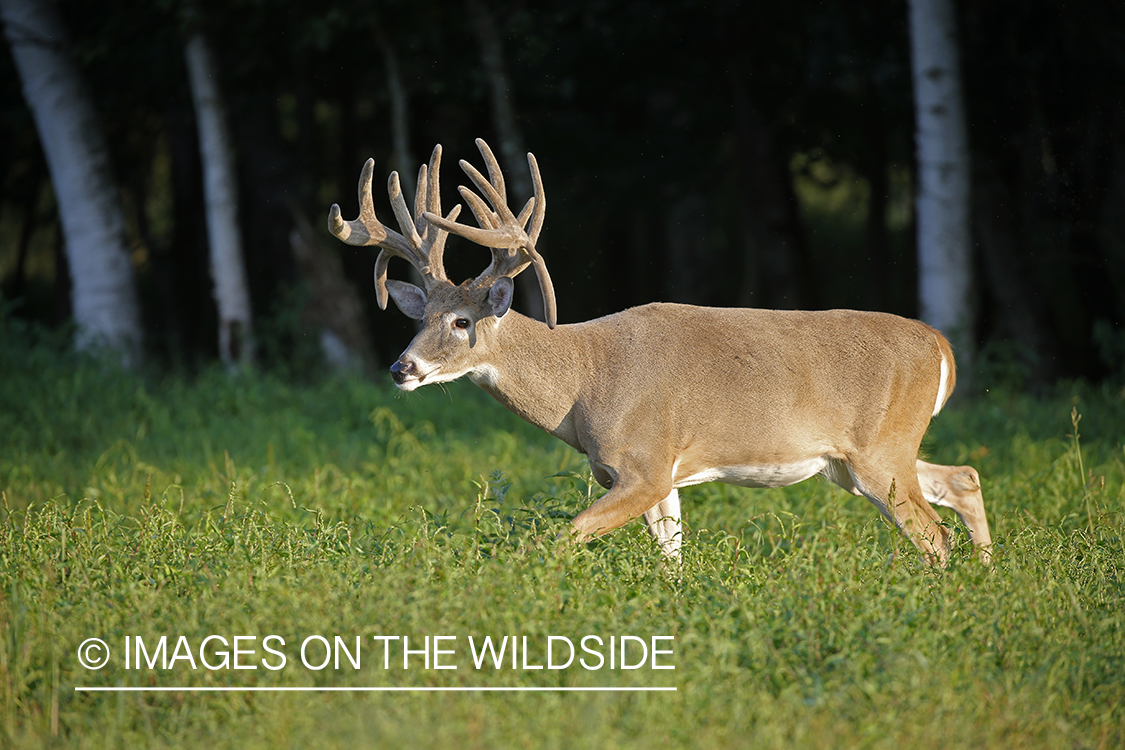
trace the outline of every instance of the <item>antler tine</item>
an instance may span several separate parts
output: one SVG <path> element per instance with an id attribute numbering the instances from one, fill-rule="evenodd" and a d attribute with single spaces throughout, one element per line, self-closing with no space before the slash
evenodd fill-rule
<path id="1" fill-rule="evenodd" d="M 441 215 L 440 184 L 439 180 L 442 149 L 439 143 L 432 152 L 429 164 L 420 166 L 415 203 L 415 224 L 422 237 L 421 251 L 426 258 L 432 276 L 436 279 L 446 280 L 443 258 L 445 243 L 449 233 L 425 221 L 425 214 L 429 212 Z M 448 213 L 447 220 L 452 221 L 460 214 L 461 206 L 457 205 Z"/>
<path id="2" fill-rule="evenodd" d="M 503 183 L 498 188 L 491 182 L 485 179 L 473 165 L 465 160 L 461 160 L 459 163 L 465 173 L 485 196 L 496 214 L 503 220 L 514 216 L 507 206 Z"/>
<path id="3" fill-rule="evenodd" d="M 374 282 L 379 309 L 386 309 L 388 298 L 388 292 L 386 288 L 387 270 L 391 257 L 400 257 L 413 265 L 422 276 L 425 283 L 429 284 L 430 271 L 427 257 L 419 251 L 421 246 L 421 239 L 415 229 L 413 220 L 409 215 L 402 193 L 399 176 L 396 170 L 388 176 L 388 192 L 394 212 L 401 228 L 405 231 L 409 231 L 409 238 L 398 235 L 402 242 L 391 245 L 384 243 L 380 244 L 381 251 L 376 260 L 374 272 Z M 386 230 L 389 234 L 394 230 Z"/>
<path id="4" fill-rule="evenodd" d="M 383 250 L 379 254 L 376 260 L 374 271 L 374 284 L 376 292 L 377 304 L 381 310 L 386 310 L 389 296 L 386 286 L 387 276 L 387 272 L 389 261 L 395 254 Z"/>
<path id="5" fill-rule="evenodd" d="M 478 223 L 483 228 L 490 229 L 496 229 L 500 227 L 500 223 L 498 215 L 493 211 L 483 199 L 464 186 L 459 186 L 459 192 L 469 205 Z"/>
<path id="6" fill-rule="evenodd" d="M 459 164 L 470 179 L 487 198 L 488 204 L 468 188 L 461 186 L 459 192 L 469 205 L 481 227 L 477 228 L 459 224 L 448 224 L 436 216 L 426 215 L 427 220 L 446 230 L 471 241 L 495 249 L 517 249 L 526 245 L 528 238 L 523 228 L 506 204 L 503 179 L 494 155 L 483 139 L 477 139 L 476 143 L 488 166 L 491 181 L 487 180 L 473 165 L 465 160 L 460 160 Z"/>
<path id="7" fill-rule="evenodd" d="M 536 199 L 533 197 L 527 201 L 517 217 L 517 223 L 522 227 L 526 228 L 530 216 L 536 204 Z"/>
<path id="8" fill-rule="evenodd" d="M 395 216 L 401 230 L 412 250 L 417 250 L 422 245 L 422 240 L 415 226 L 414 219 L 411 215 L 403 196 L 400 179 L 397 171 L 393 171 L 389 177 L 388 182 L 388 193 Z M 426 264 L 427 259 L 419 254 L 414 260 L 420 261 L 419 272 Z"/>
<path id="9" fill-rule="evenodd" d="M 434 213 L 441 214 L 440 206 L 441 204 L 440 197 L 440 182 L 439 178 L 442 149 L 441 145 L 437 143 L 431 154 L 428 173 L 429 176 L 428 189 L 426 193 L 427 201 L 426 208 Z M 423 221 L 422 216 L 423 211 L 417 214 L 420 221 Z"/>
<path id="10" fill-rule="evenodd" d="M 546 204 L 544 187 L 536 159 L 533 154 L 529 152 L 527 158 L 533 181 L 534 211 L 531 218 L 531 225 L 528 233 L 533 245 L 537 242 L 540 233 L 544 222 Z M 521 220 L 524 215 L 521 211 Z M 526 224 L 521 222 L 521 226 Z"/>
<path id="11" fill-rule="evenodd" d="M 374 273 L 374 280 L 377 301 L 380 309 L 385 310 L 388 302 L 388 292 L 386 286 L 388 265 L 390 258 L 396 256 L 404 258 L 418 269 L 423 278 L 424 285 L 428 288 L 436 281 L 447 280 L 444 270 L 443 262 L 444 244 L 449 233 L 430 228 L 434 235 L 431 241 L 428 236 L 423 241 L 423 252 L 416 255 L 414 251 L 404 254 L 386 247 L 381 251 L 376 261 Z M 453 222 L 461 212 L 461 205 L 456 205 L 443 220 Z M 428 264 L 421 261 L 422 257 L 428 258 Z"/>
<path id="12" fill-rule="evenodd" d="M 437 145 L 432 153 L 429 165 L 422 165 L 419 171 L 418 184 L 412 215 L 403 196 L 398 172 L 392 172 L 388 178 L 388 195 L 402 234 L 387 228 L 376 218 L 372 194 L 374 159 L 367 159 L 361 172 L 358 189 L 360 209 L 359 218 L 349 221 L 342 220 L 339 204 L 333 204 L 329 210 L 328 227 L 330 232 L 345 243 L 355 246 L 378 246 L 382 249 L 376 260 L 374 274 L 377 300 L 381 310 L 386 308 L 388 297 L 386 285 L 388 265 L 391 257 L 400 257 L 412 264 L 419 271 L 428 290 L 437 281 L 447 281 L 443 264 L 443 254 L 447 232 L 425 220 L 424 216 L 431 211 L 441 215 L 438 175 L 440 168 L 441 146 Z M 458 204 L 442 221 L 453 223 L 462 208 Z"/>
<path id="13" fill-rule="evenodd" d="M 343 221 L 339 204 L 333 204 L 330 208 L 328 223 L 329 232 L 348 245 L 359 246 L 384 245 L 388 244 L 395 245 L 397 250 L 404 250 L 407 245 L 405 238 L 392 230 L 386 229 L 377 218 L 375 214 L 372 195 L 372 181 L 374 166 L 374 159 L 368 159 L 362 168 L 358 186 L 360 213 L 356 220 Z"/>
<path id="14" fill-rule="evenodd" d="M 431 260 L 431 268 L 439 269 L 441 279 L 447 279 L 444 270 L 443 260 L 445 244 L 449 233 L 434 227 L 430 227 L 429 231 L 433 233 L 433 239 L 429 251 L 429 256 Z M 448 213 L 445 218 L 445 221 L 454 222 L 459 215 L 462 208 L 460 204 L 456 204 Z"/>
<path id="15" fill-rule="evenodd" d="M 410 244 L 404 236 L 385 227 L 376 217 L 372 193 L 372 182 L 374 167 L 374 159 L 368 159 L 362 168 L 358 186 L 360 213 L 356 220 L 343 221 L 339 204 L 333 204 L 330 208 L 328 219 L 328 229 L 335 236 L 347 244 L 354 246 L 379 246 L 381 251 L 376 261 L 375 274 L 375 283 L 378 303 L 383 310 L 386 306 L 388 294 L 385 285 L 387 264 L 392 255 L 407 259 L 411 263 L 415 262 Z"/>
<path id="16" fill-rule="evenodd" d="M 489 176 L 489 182 L 495 189 L 499 196 L 500 204 L 506 207 L 507 201 L 505 183 L 502 172 L 493 152 L 486 142 L 481 137 L 474 140 L 478 149 L 485 161 Z"/>
<path id="17" fill-rule="evenodd" d="M 529 248 L 533 266 L 544 297 L 545 316 L 550 327 L 554 328 L 557 314 L 553 286 L 543 258 L 537 251 L 534 245 L 538 240 L 545 218 L 546 199 L 541 174 L 536 160 L 533 154 L 529 152 L 527 158 L 533 182 L 533 197 L 521 212 L 520 217 L 521 226 L 527 226 L 527 209 L 532 208 L 528 233 L 531 244 Z"/>
<path id="18" fill-rule="evenodd" d="M 422 215 L 428 208 L 429 201 L 428 176 L 428 168 L 426 164 L 421 164 L 418 171 L 412 223 L 417 233 L 424 237 L 428 226 Z"/>
<path id="19" fill-rule="evenodd" d="M 555 327 L 557 316 L 553 287 L 543 259 L 535 249 L 535 243 L 542 227 L 545 209 L 545 195 L 537 164 L 533 156 L 528 154 L 530 168 L 532 172 L 535 195 L 516 217 L 506 203 L 503 178 L 493 152 L 482 139 L 477 139 L 477 146 L 486 163 L 489 174 L 488 180 L 474 167 L 463 159 L 460 163 L 466 174 L 484 195 L 488 202 L 465 187 L 460 188 L 461 194 L 472 210 L 480 227 L 463 225 L 430 212 L 424 214 L 425 219 L 436 227 L 492 249 L 492 263 L 472 282 L 476 286 L 490 285 L 502 276 L 514 277 L 530 265 L 534 266 L 543 297 L 547 323 L 551 328 Z M 530 220 L 532 235 L 524 230 Z"/>
<path id="20" fill-rule="evenodd" d="M 557 307 L 553 284 L 542 256 L 533 251 L 532 265 L 534 270 L 543 296 L 545 321 L 549 328 L 553 329 L 557 324 Z"/>
<path id="21" fill-rule="evenodd" d="M 424 237 L 430 225 L 425 221 L 423 214 L 427 211 L 441 215 L 440 186 L 440 162 L 442 151 L 440 143 L 434 148 L 428 164 L 423 164 L 419 167 L 414 212 L 414 221 L 417 231 Z"/>

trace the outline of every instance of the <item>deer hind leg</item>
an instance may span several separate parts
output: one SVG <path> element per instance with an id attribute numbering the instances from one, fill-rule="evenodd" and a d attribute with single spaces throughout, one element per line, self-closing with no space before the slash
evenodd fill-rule
<path id="1" fill-rule="evenodd" d="M 668 559 L 678 563 L 682 560 L 680 551 L 682 542 L 681 507 L 678 492 L 674 487 L 668 496 L 643 514 L 644 521 L 650 534 L 656 539 L 663 553 Z"/>
<path id="2" fill-rule="evenodd" d="M 948 530 L 942 525 L 942 519 L 928 504 L 921 488 L 915 467 L 896 472 L 888 470 L 878 465 L 850 462 L 847 466 L 855 491 L 865 496 L 921 550 L 929 562 L 944 566 L 948 560 L 950 545 Z"/>
<path id="3" fill-rule="evenodd" d="M 978 548 L 981 562 L 989 566 L 991 559 L 991 536 L 984 505 L 979 476 L 974 468 L 967 466 L 948 466 L 932 464 L 918 459 L 916 466 L 923 495 L 929 503 L 953 509 L 967 528 L 971 542 Z"/>

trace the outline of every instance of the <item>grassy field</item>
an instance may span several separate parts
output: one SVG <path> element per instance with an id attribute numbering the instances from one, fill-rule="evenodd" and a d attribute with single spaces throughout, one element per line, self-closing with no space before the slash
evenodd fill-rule
<path id="1" fill-rule="evenodd" d="M 390 384 L 330 379 L 299 383 L 265 374 L 230 377 L 214 370 L 188 377 L 122 375 L 0 327 L 0 747 L 318 747 L 323 746 L 904 748 L 1117 748 L 1125 744 L 1125 547 L 1123 543 L 1125 396 L 1120 389 L 1071 385 L 1037 398 L 1006 391 L 990 391 L 940 415 L 923 447 L 937 462 L 972 462 L 981 472 L 998 550 L 992 570 L 977 564 L 952 516 L 960 543 L 947 570 L 931 570 L 867 503 L 815 480 L 781 491 L 706 485 L 682 493 L 688 533 L 681 579 L 663 572 L 654 545 L 638 522 L 582 549 L 558 549 L 553 539 L 569 518 L 597 495 L 580 455 L 520 422 L 467 383 L 396 397 Z M 75 687 L 561 687 L 676 688 L 675 692 L 187 692 L 89 692 Z M 111 659 L 101 670 L 82 667 L 79 645 L 93 636 L 105 640 Z M 474 664 L 484 637 L 510 638 L 503 661 Z"/>

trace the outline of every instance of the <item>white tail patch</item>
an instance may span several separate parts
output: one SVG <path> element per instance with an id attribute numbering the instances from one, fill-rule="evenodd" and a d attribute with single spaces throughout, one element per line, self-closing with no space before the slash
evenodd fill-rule
<path id="1" fill-rule="evenodd" d="M 948 396 L 950 368 L 947 360 L 943 353 L 940 364 L 940 376 L 939 388 L 932 416 L 936 416 L 941 410 Z"/>

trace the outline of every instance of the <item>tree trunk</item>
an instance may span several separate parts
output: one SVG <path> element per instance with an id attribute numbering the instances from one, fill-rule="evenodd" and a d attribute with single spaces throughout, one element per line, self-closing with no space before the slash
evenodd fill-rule
<path id="1" fill-rule="evenodd" d="M 166 344 L 172 355 L 172 362 L 178 365 L 187 357 L 210 351 L 212 344 L 211 332 L 217 330 L 217 315 L 213 307 L 204 303 L 212 289 L 208 265 L 208 253 L 205 227 L 198 220 L 204 215 L 202 181 L 195 116 L 191 105 L 168 97 L 163 104 L 163 128 L 167 135 L 170 160 L 173 229 L 168 246 L 157 248 L 151 259 L 152 281 L 155 293 L 161 300 L 164 308 Z"/>
<path id="2" fill-rule="evenodd" d="M 387 34 L 380 19 L 375 20 L 375 37 L 384 61 L 390 105 L 392 140 L 391 169 L 399 172 L 404 194 L 408 196 L 414 195 L 416 188 L 416 176 L 419 164 L 411 157 L 409 146 L 409 113 L 407 97 L 400 70 L 397 51 Z"/>
<path id="3" fill-rule="evenodd" d="M 36 221 L 39 211 L 39 197 L 41 192 L 38 185 L 32 182 L 35 187 L 29 190 L 19 201 L 22 206 L 22 217 L 17 247 L 17 257 L 11 289 L 11 297 L 17 300 L 22 299 L 26 285 L 26 264 L 30 248 L 31 239 L 36 227 Z"/>
<path id="4" fill-rule="evenodd" d="M 309 297 L 302 315 L 303 322 L 317 329 L 324 361 L 336 372 L 356 371 L 366 375 L 374 374 L 377 358 L 371 340 L 360 295 L 345 274 L 340 256 L 320 244 L 318 234 L 307 220 L 300 216 L 290 234 L 290 242 L 299 271 L 308 286 Z"/>
<path id="5" fill-rule="evenodd" d="M 1017 204 L 1002 181 L 999 171 L 986 158 L 976 161 L 973 194 L 975 235 L 979 243 L 983 269 L 988 288 L 995 300 L 996 323 L 1002 337 L 1017 344 L 1017 355 L 1031 378 L 1038 383 L 1051 383 L 1058 375 L 1057 347 L 1043 318 L 1044 304 L 1036 301 L 1037 292 L 1029 279 L 1027 259 L 1019 248 L 1026 245 L 1018 228 Z"/>
<path id="6" fill-rule="evenodd" d="M 397 51 L 386 32 L 380 18 L 376 18 L 374 25 L 374 34 L 384 60 L 390 105 L 392 137 L 391 169 L 399 173 L 404 196 L 416 196 L 417 178 L 420 164 L 412 157 L 409 146 L 409 110 L 407 94 L 402 79 Z M 422 276 L 417 269 L 410 265 L 408 271 L 410 282 L 422 287 Z M 417 329 L 421 331 L 421 321 L 415 321 Z M 408 198 L 408 205 L 413 205 Z"/>
<path id="7" fill-rule="evenodd" d="M 20 75 L 26 101 L 33 114 L 55 190 L 71 279 L 72 310 L 77 326 L 76 345 L 80 350 L 107 346 L 127 368 L 140 363 L 142 330 L 119 193 L 111 174 L 109 154 L 103 132 L 75 62 L 70 56 L 66 37 L 53 3 L 42 0 L 0 0 L 4 31 Z"/>
<path id="8" fill-rule="evenodd" d="M 874 104 L 878 100 L 873 94 L 866 109 L 871 115 L 867 118 L 865 159 L 861 162 L 861 172 L 867 180 L 870 189 L 867 216 L 865 222 L 865 234 L 867 254 L 866 277 L 866 309 L 891 312 L 890 291 L 892 285 L 890 239 L 887 224 L 887 209 L 889 201 L 890 185 L 888 171 L 886 115 Z"/>
<path id="9" fill-rule="evenodd" d="M 242 251 L 242 240 L 238 222 L 238 194 L 233 149 L 217 81 L 217 72 L 206 39 L 199 31 L 187 40 L 185 54 L 198 128 L 213 289 L 219 317 L 219 349 L 221 361 L 229 369 L 253 362 L 253 344 L 251 308 Z"/>
<path id="10" fill-rule="evenodd" d="M 972 272 L 970 228 L 970 163 L 962 91 L 953 0 L 910 0 L 910 33 L 916 119 L 916 142 L 918 185 L 916 220 L 919 267 L 919 301 L 921 318 L 948 335 L 963 366 L 972 360 L 974 311 L 971 296 Z M 966 366 L 961 372 L 966 376 L 971 372 Z"/>
<path id="11" fill-rule="evenodd" d="M 511 94 L 511 86 L 504 63 L 502 40 L 493 15 L 483 0 L 467 0 L 467 9 L 480 44 L 482 64 L 491 94 L 494 121 L 499 139 L 499 160 L 506 173 L 507 186 L 514 195 L 508 201 L 516 214 L 533 194 L 530 174 L 526 162 L 524 141 L 519 127 Z M 515 280 L 524 301 L 526 313 L 537 320 L 546 320 L 541 293 L 534 274 L 524 273 Z"/>
<path id="12" fill-rule="evenodd" d="M 811 280 L 812 265 L 801 229 L 798 206 L 789 165 L 778 157 L 778 150 L 772 127 L 751 103 L 744 83 L 738 75 L 732 73 L 731 80 L 736 115 L 739 180 L 743 203 L 747 208 L 743 217 L 745 250 L 739 305 L 786 309 L 815 308 L 817 301 Z"/>

